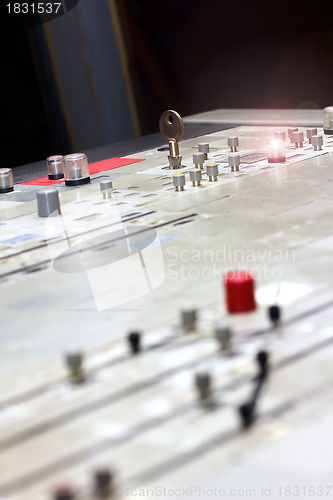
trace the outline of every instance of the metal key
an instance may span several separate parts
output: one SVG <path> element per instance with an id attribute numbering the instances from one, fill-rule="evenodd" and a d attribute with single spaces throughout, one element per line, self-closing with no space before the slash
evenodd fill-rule
<path id="1" fill-rule="evenodd" d="M 169 145 L 169 155 L 168 157 L 170 168 L 175 169 L 181 168 L 182 156 L 180 156 L 178 143 L 182 138 L 184 134 L 184 125 L 181 116 L 176 112 L 171 110 L 167 110 L 160 116 L 159 126 L 162 136 L 168 141 Z"/>

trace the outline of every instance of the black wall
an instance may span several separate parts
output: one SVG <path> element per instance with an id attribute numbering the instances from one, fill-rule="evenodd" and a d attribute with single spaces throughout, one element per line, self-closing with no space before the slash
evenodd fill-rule
<path id="1" fill-rule="evenodd" d="M 128 53 L 129 69 L 132 76 L 140 119 L 144 133 L 157 132 L 159 115 L 167 108 L 173 108 L 186 115 L 218 108 L 322 108 L 333 103 L 333 3 L 327 0 L 281 1 L 256 0 L 250 1 L 188 0 L 117 0 Z M 19 16 L 11 19 L 13 26 L 8 26 L 8 20 L 2 19 L 0 32 L 1 58 L 0 96 L 1 100 L 0 165 L 9 167 L 43 159 L 55 150 L 69 150 L 68 139 L 57 95 L 52 85 L 46 84 L 45 71 L 48 54 L 41 27 L 26 31 L 17 29 L 22 20 Z M 98 9 L 98 0 L 93 1 Z"/>
<path id="2" fill-rule="evenodd" d="M 52 150 L 53 144 L 57 147 L 59 141 L 56 130 L 53 130 L 52 117 L 50 110 L 50 101 L 51 97 L 42 87 L 42 75 L 37 74 L 40 64 L 39 60 L 34 60 L 37 55 L 33 49 L 35 42 L 35 33 L 31 30 L 26 30 L 23 18 L 19 15 L 8 18 L 2 17 L 0 24 L 0 107 L 1 113 L 0 136 L 0 167 L 11 167 L 39 160 Z"/>
<path id="3" fill-rule="evenodd" d="M 184 115 L 220 108 L 322 108 L 333 103 L 333 2 L 322 0 L 251 0 L 244 1 L 210 0 L 118 0 L 126 29 L 128 43 L 131 49 L 133 66 L 137 75 L 138 93 L 144 103 L 143 107 L 149 110 L 147 114 L 149 131 L 155 130 L 159 112 L 166 108 L 175 108 Z"/>

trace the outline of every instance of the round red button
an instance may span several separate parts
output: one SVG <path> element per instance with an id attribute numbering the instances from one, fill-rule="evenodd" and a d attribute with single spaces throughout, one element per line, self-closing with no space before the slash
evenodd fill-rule
<path id="1" fill-rule="evenodd" d="M 254 279 L 250 272 L 244 271 L 235 271 L 227 274 L 224 278 L 226 301 L 227 309 L 229 313 L 244 313 L 256 310 Z"/>

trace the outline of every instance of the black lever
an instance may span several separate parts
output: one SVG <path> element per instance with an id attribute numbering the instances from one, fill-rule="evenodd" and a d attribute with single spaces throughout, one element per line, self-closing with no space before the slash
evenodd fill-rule
<path id="1" fill-rule="evenodd" d="M 247 428 L 251 426 L 255 419 L 255 412 L 257 400 L 263 384 L 267 377 L 269 369 L 268 362 L 268 353 L 265 351 L 260 351 L 257 355 L 257 361 L 259 365 L 259 374 L 254 378 L 257 384 L 254 390 L 252 398 L 249 402 L 244 404 L 239 407 L 239 411 L 242 421 L 243 427 Z"/>

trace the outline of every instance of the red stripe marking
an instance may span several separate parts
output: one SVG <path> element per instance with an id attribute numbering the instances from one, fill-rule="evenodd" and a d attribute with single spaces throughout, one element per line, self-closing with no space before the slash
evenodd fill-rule
<path id="1" fill-rule="evenodd" d="M 145 160 L 141 159 L 117 158 L 110 158 L 110 159 L 95 163 L 89 165 L 90 176 L 91 175 L 105 171 L 110 170 Z M 49 180 L 48 176 L 45 177 L 42 177 L 32 180 L 20 183 L 26 185 L 49 186 L 56 184 L 64 183 L 64 179 L 56 180 Z"/>

